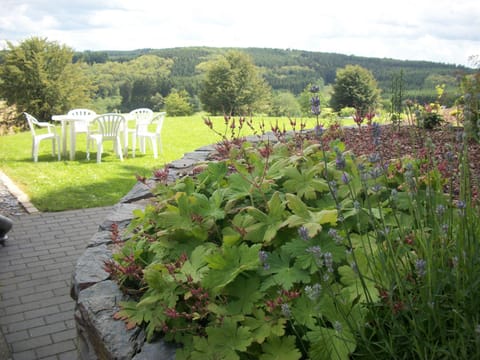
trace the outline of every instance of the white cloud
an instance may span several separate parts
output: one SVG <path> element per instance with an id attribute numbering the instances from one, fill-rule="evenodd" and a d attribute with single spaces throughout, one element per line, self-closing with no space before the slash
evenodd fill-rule
<path id="1" fill-rule="evenodd" d="M 407 0 L 393 3 L 382 0 L 338 0 L 331 2 L 313 2 L 306 0 L 269 2 L 254 0 L 245 0 L 241 2 L 229 2 L 217 0 L 189 0 L 164 2 L 155 0 L 62 0 L 54 2 L 43 0 L 26 0 L 20 1 L 0 0 L 3 9 L 0 15 L 0 45 L 6 41 L 19 41 L 32 36 L 46 37 L 50 40 L 63 43 L 77 50 L 130 50 L 142 48 L 157 48 L 193 46 L 292 48 L 311 51 L 334 52 L 364 56 L 435 61 L 447 63 L 466 64 L 469 56 L 480 54 L 480 7 L 476 1 L 460 0 L 454 4 L 449 0 Z"/>

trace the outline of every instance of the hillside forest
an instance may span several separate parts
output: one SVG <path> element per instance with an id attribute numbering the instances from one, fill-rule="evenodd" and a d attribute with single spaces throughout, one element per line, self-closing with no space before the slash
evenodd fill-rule
<path id="1" fill-rule="evenodd" d="M 438 100 L 438 87 L 442 86 L 442 105 L 451 106 L 458 97 L 458 77 L 473 72 L 473 69 L 457 65 L 419 61 L 409 61 L 351 56 L 337 54 L 286 49 L 252 48 L 235 49 L 231 48 L 185 47 L 165 49 L 145 49 L 129 51 L 92 51 L 74 52 L 72 62 L 81 68 L 93 85 L 90 94 L 90 103 L 81 105 L 90 107 L 99 112 L 125 112 L 137 107 L 148 107 L 156 111 L 168 109 L 170 115 L 188 115 L 204 110 L 199 96 L 204 83 L 207 64 L 233 50 L 247 54 L 270 89 L 269 106 L 265 107 L 264 113 L 271 116 L 311 116 L 309 103 L 310 95 L 309 90 L 313 84 L 320 88 L 321 108 L 328 107 L 337 70 L 349 65 L 357 65 L 370 71 L 378 84 L 380 96 L 379 109 L 391 107 L 392 96 L 400 94 L 402 99 L 424 104 Z M 5 52 L 0 52 L 0 65 L 5 56 Z"/>

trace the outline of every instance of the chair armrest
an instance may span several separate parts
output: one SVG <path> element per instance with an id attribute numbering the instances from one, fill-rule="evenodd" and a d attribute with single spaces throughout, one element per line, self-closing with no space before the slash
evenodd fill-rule
<path id="1" fill-rule="evenodd" d="M 46 122 L 39 122 L 36 124 L 40 127 L 45 127 L 47 128 L 49 133 L 53 130 L 54 133 L 56 130 L 55 124 L 54 126 L 53 124 Z"/>
<path id="2" fill-rule="evenodd" d="M 54 125 L 47 122 L 37 122 L 37 125 L 40 127 L 51 127 L 49 126 L 55 127 Z"/>

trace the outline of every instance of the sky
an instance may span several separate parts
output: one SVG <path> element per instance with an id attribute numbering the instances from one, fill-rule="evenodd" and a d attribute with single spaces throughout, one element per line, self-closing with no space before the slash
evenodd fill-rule
<path id="1" fill-rule="evenodd" d="M 155 49 L 192 46 L 291 49 L 403 60 L 423 60 L 450 64 L 472 66 L 470 57 L 480 55 L 480 2 L 476 0 L 330 0 L 326 1 L 318 0 L 245 0 L 239 1 L 215 0 L 0 0 L 0 49 L 6 48 L 7 40 L 15 45 L 23 40 L 33 37 L 41 37 L 70 47 L 76 51 Z"/>

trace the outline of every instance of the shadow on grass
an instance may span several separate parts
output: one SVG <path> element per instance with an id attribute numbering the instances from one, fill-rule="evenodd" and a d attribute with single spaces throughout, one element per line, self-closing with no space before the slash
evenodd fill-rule
<path id="1" fill-rule="evenodd" d="M 124 166 L 120 166 L 121 171 L 117 171 L 111 176 L 107 176 L 103 180 L 93 179 L 89 184 L 75 185 L 72 183 L 65 186 L 57 187 L 53 190 L 49 190 L 42 194 L 31 198 L 31 202 L 41 211 L 46 212 L 52 212 L 85 208 L 109 206 L 117 204 L 133 187 L 137 181 L 136 175 L 151 177 L 151 170 L 145 169 L 145 167 L 128 164 Z M 77 163 L 80 165 L 89 164 L 87 161 L 83 163 Z M 102 166 L 102 164 L 97 165 Z"/>

